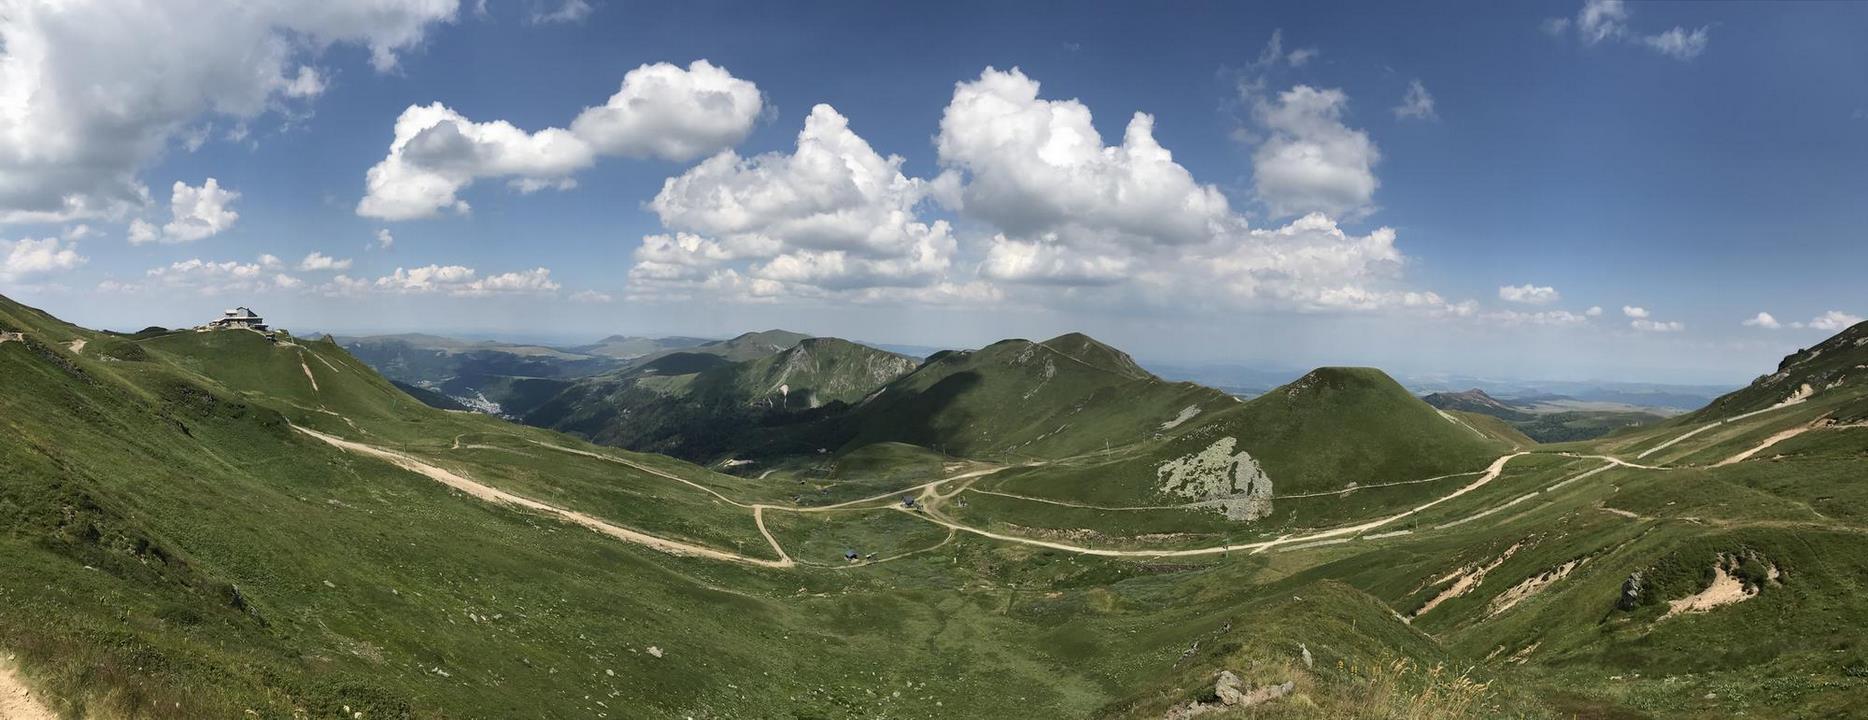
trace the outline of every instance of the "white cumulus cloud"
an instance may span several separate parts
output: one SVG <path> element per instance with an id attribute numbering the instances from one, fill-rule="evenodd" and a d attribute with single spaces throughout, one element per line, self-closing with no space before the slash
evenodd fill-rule
<path id="1" fill-rule="evenodd" d="M 1793 323 L 1793 327 L 1814 329 L 1835 332 L 1843 330 L 1862 322 L 1864 318 L 1837 310 L 1830 310 L 1807 322 Z"/>
<path id="2" fill-rule="evenodd" d="M 27 238 L 14 241 L 0 239 L 0 280 L 13 281 L 30 276 L 69 271 L 87 262 L 87 258 L 78 253 L 76 243 L 56 238 L 33 239 Z"/>
<path id="3" fill-rule="evenodd" d="M 366 173 L 366 194 L 355 209 L 359 215 L 388 220 L 404 220 L 431 217 L 445 209 L 465 213 L 470 207 L 457 194 L 480 179 L 504 178 L 519 193 L 575 187 L 574 173 L 593 165 L 602 154 L 686 160 L 736 144 L 750 132 L 764 106 L 758 88 L 701 59 L 684 69 L 665 63 L 644 65 L 626 74 L 621 88 L 605 105 L 584 110 L 567 129 L 550 127 L 530 133 L 504 120 L 477 122 L 438 102 L 407 107 L 397 119 L 388 155 Z"/>
<path id="4" fill-rule="evenodd" d="M 1392 228 L 1379 228 L 1362 235 L 1351 234 L 1325 213 L 1309 213 L 1281 227 L 1252 228 L 1215 186 L 1198 182 L 1154 137 L 1155 117 L 1141 112 L 1131 116 L 1119 145 L 1107 145 L 1095 128 L 1090 109 L 1080 101 L 1043 99 L 1038 82 L 1015 69 L 1006 73 L 989 68 L 976 80 L 957 84 L 935 144 L 946 172 L 934 183 L 941 202 L 998 231 L 987 240 L 980 278 L 1009 285 L 1064 286 L 1123 284 L 1134 293 L 1166 303 L 1192 296 L 1231 303 L 1273 303 L 1316 310 L 1448 305 L 1437 298 L 1384 286 L 1403 263 Z M 1276 36 L 1264 62 L 1283 62 Z"/>
<path id="5" fill-rule="evenodd" d="M 340 271 L 349 269 L 353 262 L 349 259 L 336 259 L 314 251 L 305 257 L 298 265 L 298 270 L 307 272 L 316 271 Z"/>
<path id="6" fill-rule="evenodd" d="M 1368 213 L 1379 182 L 1373 171 L 1381 156 L 1377 147 L 1365 132 L 1348 127 L 1342 119 L 1349 101 L 1343 91 L 1298 85 L 1272 98 L 1256 98 L 1255 116 L 1265 135 L 1253 154 L 1254 180 L 1257 194 L 1276 217 L 1315 212 L 1353 216 Z"/>
<path id="7" fill-rule="evenodd" d="M 305 63 L 340 44 L 365 47 L 378 70 L 393 70 L 401 52 L 420 43 L 429 27 L 454 17 L 457 0 L 325 0 L 311 4 L 281 0 L 254 0 L 233 6 L 210 0 L 74 0 L 51 2 L 17 1 L 0 3 L 0 222 L 54 222 L 72 219 L 120 217 L 147 204 L 147 190 L 137 175 L 173 142 L 186 140 L 205 115 L 217 115 L 243 123 L 323 92 L 325 79 Z"/>
<path id="8" fill-rule="evenodd" d="M 388 292 L 416 294 L 442 293 L 459 296 L 513 295 L 526 294 L 553 294 L 562 287 L 550 278 L 550 269 L 541 268 L 483 276 L 475 269 L 457 265 L 429 265 L 415 268 L 396 268 L 391 275 L 380 277 L 372 284 L 375 289 Z M 354 282 L 348 277 L 340 276 L 343 282 Z"/>
<path id="9" fill-rule="evenodd" d="M 210 177 L 198 188 L 177 180 L 171 188 L 170 220 L 159 228 L 143 219 L 133 220 L 126 235 L 132 244 L 159 243 L 187 243 L 206 238 L 232 228 L 240 215 L 230 207 L 241 195 L 237 192 L 221 187 L 215 178 Z"/>
<path id="10" fill-rule="evenodd" d="M 1551 303 L 1560 299 L 1560 294 L 1554 287 L 1546 286 L 1536 286 L 1528 283 L 1520 286 L 1501 286 L 1498 290 L 1498 297 L 1503 300 L 1516 303 L 1542 305 Z"/>
<path id="11" fill-rule="evenodd" d="M 645 64 L 626 74 L 620 88 L 604 105 L 585 109 L 571 124 L 571 131 L 604 154 L 686 161 L 736 145 L 747 137 L 765 107 L 758 86 L 702 59 L 694 61 L 686 69 L 667 63 Z"/>
<path id="12" fill-rule="evenodd" d="M 1636 306 L 1623 306 L 1622 311 L 1625 317 L 1640 319 L 1644 319 L 1650 317 L 1650 311 L 1644 308 Z"/>
<path id="13" fill-rule="evenodd" d="M 397 119 L 389 155 L 366 173 L 366 194 L 357 207 L 358 215 L 391 220 L 431 217 L 444 208 L 466 213 L 470 206 L 456 194 L 481 177 L 508 177 L 518 182 L 518 190 L 539 189 L 546 184 L 559 184 L 569 180 L 571 174 L 595 162 L 591 147 L 566 130 L 551 127 L 531 134 L 505 121 L 475 122 L 438 102 L 423 106 L 409 106 Z"/>
<path id="14" fill-rule="evenodd" d="M 1777 329 L 1783 326 L 1772 314 L 1765 312 L 1760 312 L 1755 316 L 1743 321 L 1741 325 L 1752 327 L 1757 327 L 1767 329 Z"/>
<path id="15" fill-rule="evenodd" d="M 245 263 L 234 261 L 210 261 L 197 258 L 180 261 L 146 271 L 144 281 L 139 283 L 126 283 L 106 281 L 100 285 L 100 289 L 118 291 L 168 290 L 198 291 L 204 293 L 237 292 L 256 292 L 268 290 L 289 290 L 302 286 L 302 280 L 279 271 L 281 264 L 276 257 L 262 255 L 255 262 Z"/>
<path id="16" fill-rule="evenodd" d="M 902 157 L 880 155 L 849 127 L 848 120 L 828 105 L 817 105 L 807 119 L 792 153 L 770 153 L 747 158 L 727 150 L 668 180 L 649 206 L 673 233 L 646 236 L 629 276 L 637 291 L 657 287 L 722 287 L 761 295 L 808 294 L 876 287 L 918 287 L 933 284 L 948 269 L 956 244 L 946 221 L 921 222 L 915 210 L 927 193 L 927 183 L 901 174 Z"/>

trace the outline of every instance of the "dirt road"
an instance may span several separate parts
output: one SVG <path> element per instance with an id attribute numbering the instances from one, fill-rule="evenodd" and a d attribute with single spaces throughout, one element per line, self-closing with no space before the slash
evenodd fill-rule
<path id="1" fill-rule="evenodd" d="M 780 550 L 780 560 L 770 560 L 659 537 L 611 523 L 584 513 L 554 506 L 491 487 L 401 453 L 350 441 L 293 424 L 295 430 L 346 451 L 379 459 L 422 475 L 481 500 L 507 504 L 552 515 L 615 538 L 674 555 L 700 557 L 773 568 L 793 567 L 796 563 Z"/>
<path id="2" fill-rule="evenodd" d="M 1411 509 L 1363 523 L 1258 542 L 1176 550 L 1119 550 L 1087 547 L 993 532 L 961 524 L 938 513 L 939 501 L 956 496 L 968 488 L 964 485 L 944 495 L 941 486 L 998 472 L 1001 468 L 986 468 L 885 493 L 831 505 L 807 507 L 742 502 L 687 479 L 648 466 L 604 454 L 535 441 L 545 447 L 606 460 L 699 489 L 724 502 L 751 510 L 757 528 L 778 557 L 776 561 L 660 537 L 628 528 L 580 512 L 558 507 L 494 488 L 402 453 L 359 443 L 294 425 L 293 429 L 347 451 L 380 459 L 430 478 L 482 500 L 508 504 L 553 515 L 616 538 L 673 555 L 701 557 L 771 568 L 789 568 L 799 566 L 763 521 L 766 510 L 803 513 L 888 507 L 954 530 L 1002 541 L 1089 555 L 1113 557 L 1183 557 L 1218 554 L 1236 551 L 1260 552 L 1281 546 L 1291 546 L 1335 539 L 1347 541 L 1469 493 L 1497 479 L 1511 460 L 1531 453 L 1520 451 L 1499 457 L 1471 483 Z M 897 506 L 856 507 L 905 495 L 922 498 L 920 512 Z M 1606 465 L 1573 480 L 1615 467 L 1661 470 L 1668 469 L 1642 465 L 1607 456 L 1576 455 L 1606 461 Z M 1492 512 L 1479 510 L 1475 517 Z"/>
<path id="3" fill-rule="evenodd" d="M 1510 460 L 1529 453 L 1519 452 L 1499 457 L 1473 482 L 1451 493 L 1406 511 L 1360 524 L 1300 535 L 1288 535 L 1267 541 L 1178 550 L 1116 550 L 1093 548 L 1002 534 L 962 525 L 932 513 L 915 513 L 919 517 L 952 529 L 998 540 L 1072 552 L 1079 554 L 1112 557 L 1180 557 L 1218 554 L 1236 551 L 1261 552 L 1277 546 L 1304 543 L 1339 537 L 1350 538 L 1413 515 L 1482 487 L 1498 477 Z"/>

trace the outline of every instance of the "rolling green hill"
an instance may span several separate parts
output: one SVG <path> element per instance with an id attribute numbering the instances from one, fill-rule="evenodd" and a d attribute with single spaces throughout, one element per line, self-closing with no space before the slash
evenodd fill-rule
<path id="1" fill-rule="evenodd" d="M 1362 367 L 1320 369 L 1249 403 L 1128 370 L 1119 355 L 1082 343 L 1005 342 L 973 353 L 945 354 L 857 401 L 802 424 L 823 433 L 834 417 L 905 423 L 879 435 L 914 431 L 974 443 L 970 460 L 881 439 L 824 455 L 825 477 L 710 473 L 680 460 L 586 444 L 573 437 L 483 415 L 430 409 L 334 343 L 242 331 L 111 334 L 69 325 L 0 297 L 0 677 L 14 673 L 66 718 L 1557 718 L 1853 717 L 1868 690 L 1868 396 L 1845 370 L 1801 401 L 1680 419 L 1587 442 L 1530 446 L 1461 412 L 1442 413 Z M 665 359 L 667 371 L 697 377 L 738 363 Z M 969 439 L 965 416 L 1010 437 Z"/>
<path id="2" fill-rule="evenodd" d="M 1483 414 L 1514 422 L 1532 419 L 1533 415 L 1507 403 L 1494 398 L 1481 389 L 1474 388 L 1463 392 L 1445 392 L 1433 393 L 1423 396 L 1423 401 L 1434 407 L 1445 410 L 1455 410 Z"/>
<path id="3" fill-rule="evenodd" d="M 817 423 L 793 449 L 825 448 L 845 452 L 878 442 L 908 442 L 955 456 L 1004 459 L 1059 458 L 1145 440 L 1182 412 L 1235 403 L 1228 395 L 1193 384 L 1167 382 L 1142 370 L 1127 355 L 1078 333 L 1043 342 L 1009 339 L 976 351 L 952 351 L 936 354 L 912 372 L 890 383 L 846 412 Z"/>
<path id="4" fill-rule="evenodd" d="M 836 338 L 804 338 L 777 352 L 756 354 L 792 337 L 790 333 L 749 333 L 735 339 L 649 359 L 631 369 L 577 382 L 564 388 L 523 417 L 528 424 L 575 433 L 602 443 L 642 451 L 660 452 L 698 461 L 716 460 L 759 445 L 778 426 L 853 403 L 916 367 L 908 358 Z"/>

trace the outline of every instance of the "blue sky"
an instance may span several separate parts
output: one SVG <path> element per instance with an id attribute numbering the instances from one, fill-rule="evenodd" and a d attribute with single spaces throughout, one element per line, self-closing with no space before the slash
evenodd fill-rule
<path id="1" fill-rule="evenodd" d="M 1155 361 L 1273 365 L 1370 364 L 1405 373 L 1740 382 L 1868 312 L 1868 214 L 1868 5 L 1769 3 L 1463 3 L 1409 8 L 1362 4 L 725 3 L 511 2 L 330 3 L 321 17 L 282 3 L 80 2 L 57 7 L 27 0 L 0 21 L 0 291 L 90 326 L 192 325 L 229 304 L 253 304 L 286 328 L 356 332 L 421 330 L 574 339 L 614 333 L 721 335 L 770 326 L 891 343 L 960 347 L 1082 329 Z"/>

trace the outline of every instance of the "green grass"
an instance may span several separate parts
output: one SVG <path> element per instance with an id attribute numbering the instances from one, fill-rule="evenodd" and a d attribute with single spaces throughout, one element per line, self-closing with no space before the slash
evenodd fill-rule
<path id="1" fill-rule="evenodd" d="M 331 717 L 362 711 L 367 718 L 628 717 L 750 718 L 995 717 L 1159 718 L 1176 704 L 1211 699 L 1213 675 L 1228 668 L 1252 685 L 1294 681 L 1294 695 L 1238 717 L 1832 717 L 1853 715 L 1868 686 L 1868 493 L 1861 480 L 1868 430 L 1815 430 L 1731 467 L 1617 468 L 1553 488 L 1602 462 L 1552 454 L 1563 448 L 1632 455 L 1683 430 L 1678 424 L 1520 456 L 1491 484 L 1395 524 L 1408 535 L 1182 558 L 1086 556 L 956 533 L 890 507 L 764 514 L 774 535 L 806 566 L 774 570 L 661 554 L 540 515 L 464 497 L 431 480 L 292 432 L 288 422 L 406 453 L 509 490 L 664 535 L 765 554 L 746 503 L 788 504 L 801 486 L 837 499 L 905 488 L 978 466 L 914 445 L 873 443 L 735 477 L 664 457 L 590 445 L 559 433 L 424 406 L 333 344 L 276 345 L 248 332 L 99 335 L 0 300 L 0 328 L 28 333 L 0 351 L 0 646 L 69 718 Z M 1229 435 L 1263 464 L 1280 494 L 1327 494 L 1274 500 L 1273 516 L 1243 525 L 1204 512 L 1095 510 L 966 492 L 941 510 L 977 526 L 1089 532 L 1084 542 L 1116 548 L 1152 532 L 1244 539 L 1344 524 L 1445 496 L 1472 476 L 1337 494 L 1344 487 L 1478 470 L 1514 444 L 1496 428 L 1471 429 L 1396 398 L 1378 372 L 1333 369 L 1246 405 L 1222 398 L 1184 425 L 1103 452 L 1092 434 L 1040 446 L 1024 433 L 1051 424 L 1056 406 L 991 421 L 1010 435 L 973 447 L 1008 458 L 1020 442 L 1059 461 L 978 478 L 976 487 L 1090 504 L 1154 505 L 1155 466 Z M 1079 386 L 1085 432 L 1128 437 L 1173 418 L 1193 390 L 1179 387 L 1114 409 L 1116 388 L 1156 388 L 1093 345 L 1065 342 L 1031 352 L 1105 379 Z M 1852 396 L 1839 393 L 1680 443 L 1663 459 L 1701 463 L 1817 414 L 1855 412 Z M 1753 583 L 1769 565 L 1783 572 L 1748 601 L 1664 620 L 1667 602 L 1699 591 L 1719 555 L 1742 557 Z M 1401 620 L 1447 587 L 1433 581 L 1468 566 L 1491 566 L 1484 579 L 1409 623 Z M 1500 613 L 1493 601 L 1525 580 L 1581 559 L 1572 572 Z M 975 399 L 952 395 L 944 423 L 1007 398 L 1011 383 Z M 1622 585 L 1636 572 L 1645 579 L 1638 603 L 1621 607 Z M 876 553 L 887 562 L 845 565 L 842 550 Z M 727 496 L 732 502 L 625 463 L 672 474 Z"/>

